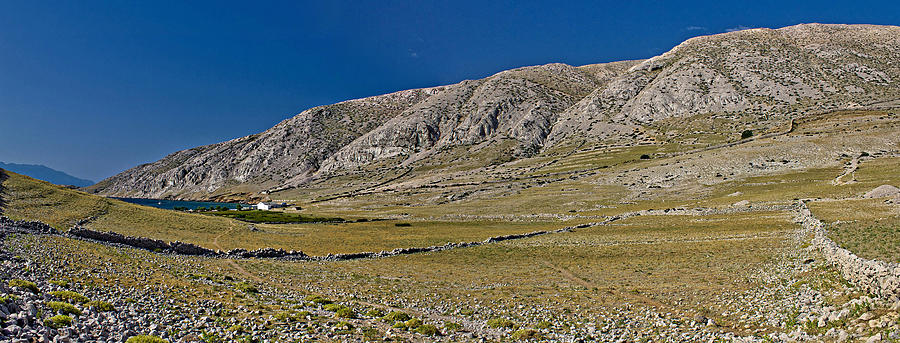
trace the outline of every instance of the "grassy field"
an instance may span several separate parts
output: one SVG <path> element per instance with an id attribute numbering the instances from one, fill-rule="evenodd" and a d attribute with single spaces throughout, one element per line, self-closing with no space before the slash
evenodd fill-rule
<path id="1" fill-rule="evenodd" d="M 271 211 L 252 210 L 250 211 L 217 211 L 201 212 L 202 214 L 235 219 L 246 222 L 257 223 L 307 223 L 330 222 L 342 222 L 346 220 L 335 217 L 330 218 L 326 217 L 319 217 L 296 213 L 290 213 Z"/>
<path id="2" fill-rule="evenodd" d="M 733 292 L 741 292 L 759 285 L 748 277 L 750 272 L 765 267 L 785 242 L 784 235 L 794 227 L 785 213 L 756 213 L 747 215 L 697 217 L 691 216 L 635 218 L 613 225 L 471 248 L 390 258 L 329 263 L 302 264 L 255 260 L 238 262 L 246 269 L 285 284 L 302 284 L 321 292 L 343 294 L 366 301 L 388 301 L 388 306 L 432 308 L 451 316 L 487 320 L 488 316 L 509 315 L 525 327 L 541 320 L 560 321 L 553 324 L 565 327 L 571 312 L 587 316 L 609 307 L 630 304 L 672 311 L 688 318 L 702 308 L 723 324 L 737 319 L 715 313 L 722 308 L 716 297 Z M 522 316 L 521 306 L 531 307 L 533 316 Z"/>
<path id="3" fill-rule="evenodd" d="M 809 204 L 810 210 L 825 223 L 830 238 L 843 247 L 865 258 L 872 259 L 877 259 L 890 262 L 900 262 L 900 207 L 896 204 L 886 204 L 883 199 L 854 199 L 850 200 L 814 202 Z"/>
<path id="4" fill-rule="evenodd" d="M 494 236 L 554 229 L 585 222 L 585 220 L 566 222 L 555 220 L 512 222 L 480 220 L 476 221 L 459 220 L 451 221 L 396 220 L 340 223 L 270 224 L 253 224 L 224 217 L 158 209 L 95 196 L 57 186 L 9 172 L 9 178 L 4 182 L 6 206 L 4 213 L 12 218 L 44 221 L 61 230 L 66 230 L 78 220 L 94 217 L 86 227 L 90 229 L 115 232 L 127 235 L 193 243 L 212 249 L 228 250 L 237 248 L 254 249 L 269 247 L 303 251 L 312 255 L 389 250 L 400 248 L 440 245 L 450 242 L 479 241 Z M 296 214 L 275 212 L 280 218 Z M 397 227 L 397 223 L 409 223 L 409 227 Z M 229 210 L 226 214 L 239 213 Z"/>

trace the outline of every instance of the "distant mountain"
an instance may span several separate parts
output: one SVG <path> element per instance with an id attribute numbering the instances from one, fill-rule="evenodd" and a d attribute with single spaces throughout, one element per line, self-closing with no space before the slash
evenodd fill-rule
<path id="1" fill-rule="evenodd" d="M 25 175 L 59 185 L 71 185 L 79 187 L 86 187 L 94 184 L 95 182 L 90 180 L 78 178 L 61 171 L 56 170 L 43 165 L 23 164 L 8 163 L 0 162 L 0 168 L 8 170 L 16 173 Z"/>
<path id="2" fill-rule="evenodd" d="M 318 189 L 324 179 L 370 182 L 364 171 L 394 168 L 407 177 L 443 164 L 459 170 L 475 170 L 526 158 L 613 145 L 647 144 L 664 137 L 665 125 L 678 125 L 686 119 L 710 114 L 754 123 L 756 128 L 763 131 L 814 111 L 857 108 L 900 99 L 900 26 L 804 24 L 780 29 L 756 29 L 692 38 L 659 56 L 641 61 L 626 61 L 575 67 L 559 63 L 508 70 L 480 80 L 468 80 L 452 85 L 400 92 L 311 108 L 259 134 L 177 152 L 155 162 L 137 166 L 88 188 L 95 193 L 114 196 L 187 199 L 254 198 L 291 188 Z"/>

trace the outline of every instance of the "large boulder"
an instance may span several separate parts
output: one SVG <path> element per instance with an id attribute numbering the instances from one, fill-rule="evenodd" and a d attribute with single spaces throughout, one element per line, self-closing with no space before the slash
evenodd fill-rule
<path id="1" fill-rule="evenodd" d="M 900 188 L 890 185 L 882 185 L 868 192 L 863 195 L 864 198 L 889 198 L 900 199 Z"/>

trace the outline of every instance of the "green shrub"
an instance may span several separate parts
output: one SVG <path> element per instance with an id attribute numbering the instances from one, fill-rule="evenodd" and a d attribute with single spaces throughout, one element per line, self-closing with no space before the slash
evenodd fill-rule
<path id="1" fill-rule="evenodd" d="M 514 332 L 511 336 L 514 340 L 540 339 L 543 337 L 541 333 L 535 330 L 529 329 L 523 329 Z"/>
<path id="2" fill-rule="evenodd" d="M 69 326 L 72 324 L 73 320 L 70 316 L 66 315 L 56 315 L 45 320 L 44 323 L 45 326 L 50 327 L 56 329 Z"/>
<path id="3" fill-rule="evenodd" d="M 367 341 L 374 341 L 379 340 L 383 337 L 382 336 L 381 332 L 374 328 L 367 327 L 367 328 L 360 329 L 364 337 Z"/>
<path id="4" fill-rule="evenodd" d="M 409 320 L 404 323 L 405 327 L 409 329 L 415 329 L 421 326 L 422 326 L 423 322 L 422 320 L 415 318 Z"/>
<path id="5" fill-rule="evenodd" d="M 357 317 L 355 312 L 351 309 L 345 307 L 335 312 L 337 317 L 340 318 L 355 318 Z"/>
<path id="6" fill-rule="evenodd" d="M 76 292 L 70 291 L 53 291 L 49 294 L 59 299 L 82 304 L 91 300 L 83 295 Z"/>
<path id="7" fill-rule="evenodd" d="M 50 280 L 49 283 L 60 287 L 67 288 L 69 287 L 69 283 L 67 281 L 63 280 Z"/>
<path id="8" fill-rule="evenodd" d="M 227 331 L 237 333 L 242 333 L 246 332 L 245 328 L 243 326 L 239 325 L 234 325 L 227 329 Z"/>
<path id="9" fill-rule="evenodd" d="M 459 331 L 463 329 L 463 327 L 461 324 L 453 322 L 446 322 L 444 325 L 444 329 L 451 332 L 455 332 Z"/>
<path id="10" fill-rule="evenodd" d="M 4 296 L 0 296 L 0 304 L 6 304 L 13 301 L 17 299 L 18 298 L 14 295 L 2 295 Z"/>
<path id="11" fill-rule="evenodd" d="M 255 294 L 259 292 L 259 290 L 253 285 L 246 282 L 239 282 L 233 284 L 235 288 L 236 289 L 245 293 L 251 294 Z"/>
<path id="12" fill-rule="evenodd" d="M 101 312 L 111 312 L 116 311 L 115 307 L 111 304 L 109 302 L 103 301 L 91 301 L 85 304 L 85 305 L 90 308 L 97 310 Z"/>
<path id="13" fill-rule="evenodd" d="M 403 312 L 396 311 L 392 311 L 383 317 L 382 318 L 383 321 L 390 322 L 397 322 L 399 321 L 404 322 L 409 320 L 413 318 L 409 315 Z"/>
<path id="14" fill-rule="evenodd" d="M 547 321 L 540 321 L 542 322 L 537 323 L 536 328 L 539 329 L 548 329 L 552 327 L 553 326 L 551 322 Z"/>
<path id="15" fill-rule="evenodd" d="M 423 335 L 430 336 L 434 336 L 439 334 L 439 330 L 433 325 L 427 324 L 423 325 L 422 325 L 415 329 L 415 332 Z"/>
<path id="16" fill-rule="evenodd" d="M 353 330 L 354 326 L 348 322 L 344 321 L 342 321 L 335 324 L 335 328 L 339 330 L 338 332 L 341 333 L 348 333 L 348 331 Z"/>
<path id="17" fill-rule="evenodd" d="M 486 325 L 492 328 L 508 328 L 506 329 L 512 328 L 516 325 L 510 320 L 502 318 L 494 318 L 496 319 L 491 319 L 486 322 Z"/>
<path id="18" fill-rule="evenodd" d="M 274 315 L 274 318 L 279 321 L 284 322 L 292 322 L 297 320 L 297 314 L 293 312 L 279 312 Z"/>
<path id="19" fill-rule="evenodd" d="M 208 343 L 217 343 L 224 342 L 224 341 L 217 333 L 213 332 L 208 332 L 204 331 L 200 336 L 200 340 L 203 342 Z"/>
<path id="20" fill-rule="evenodd" d="M 34 293 L 38 293 L 39 291 L 37 285 L 33 282 L 23 280 L 19 279 L 13 279 L 8 281 L 8 286 L 12 288 L 19 288 L 28 290 Z"/>
<path id="21" fill-rule="evenodd" d="M 385 314 L 383 310 L 379 309 L 370 309 L 364 314 L 368 317 L 376 318 L 381 317 L 383 317 Z"/>
<path id="22" fill-rule="evenodd" d="M 641 160 L 647 160 L 651 158 L 651 156 L 647 154 L 642 154 L 640 157 Z"/>
<path id="23" fill-rule="evenodd" d="M 413 225 L 410 223 L 395 223 L 395 227 L 410 227 Z"/>
<path id="24" fill-rule="evenodd" d="M 325 304 L 323 307 L 324 310 L 332 312 L 336 312 L 342 309 L 346 308 L 346 306 L 340 304 L 330 303 L 329 304 Z"/>
<path id="25" fill-rule="evenodd" d="M 753 132 L 750 130 L 746 130 L 741 133 L 741 139 L 745 139 L 749 138 L 753 136 Z"/>
<path id="26" fill-rule="evenodd" d="M 50 301 L 45 304 L 52 309 L 57 312 L 61 312 L 63 314 L 72 314 L 80 316 L 83 313 L 73 305 L 65 302 Z"/>
<path id="27" fill-rule="evenodd" d="M 305 298 L 306 301 L 312 302 L 318 304 L 330 304 L 334 302 L 331 300 L 321 296 L 317 295 L 310 295 Z"/>
<path id="28" fill-rule="evenodd" d="M 139 335 L 137 336 L 133 336 L 127 339 L 126 343 L 169 343 L 165 340 L 156 336 L 144 335 Z"/>
<path id="29" fill-rule="evenodd" d="M 399 329 L 406 329 L 406 326 L 404 322 L 396 322 L 392 327 L 392 328 Z"/>

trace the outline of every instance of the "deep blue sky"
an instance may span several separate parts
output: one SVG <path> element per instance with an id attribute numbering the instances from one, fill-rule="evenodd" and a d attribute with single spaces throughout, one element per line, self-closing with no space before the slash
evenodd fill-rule
<path id="1" fill-rule="evenodd" d="M 513 67 L 558 62 L 578 65 L 655 56 L 690 37 L 748 27 L 781 27 L 804 22 L 900 24 L 900 1 L 840 2 L 742 1 L 734 3 L 677 1 L 437 1 L 272 2 L 126 1 L 69 1 L 49 2 L 0 0 L 0 161 L 44 164 L 81 177 L 99 180 L 136 165 L 156 160 L 171 152 L 263 131 L 280 121 L 313 106 L 411 88 L 431 86 L 479 78 Z"/>

